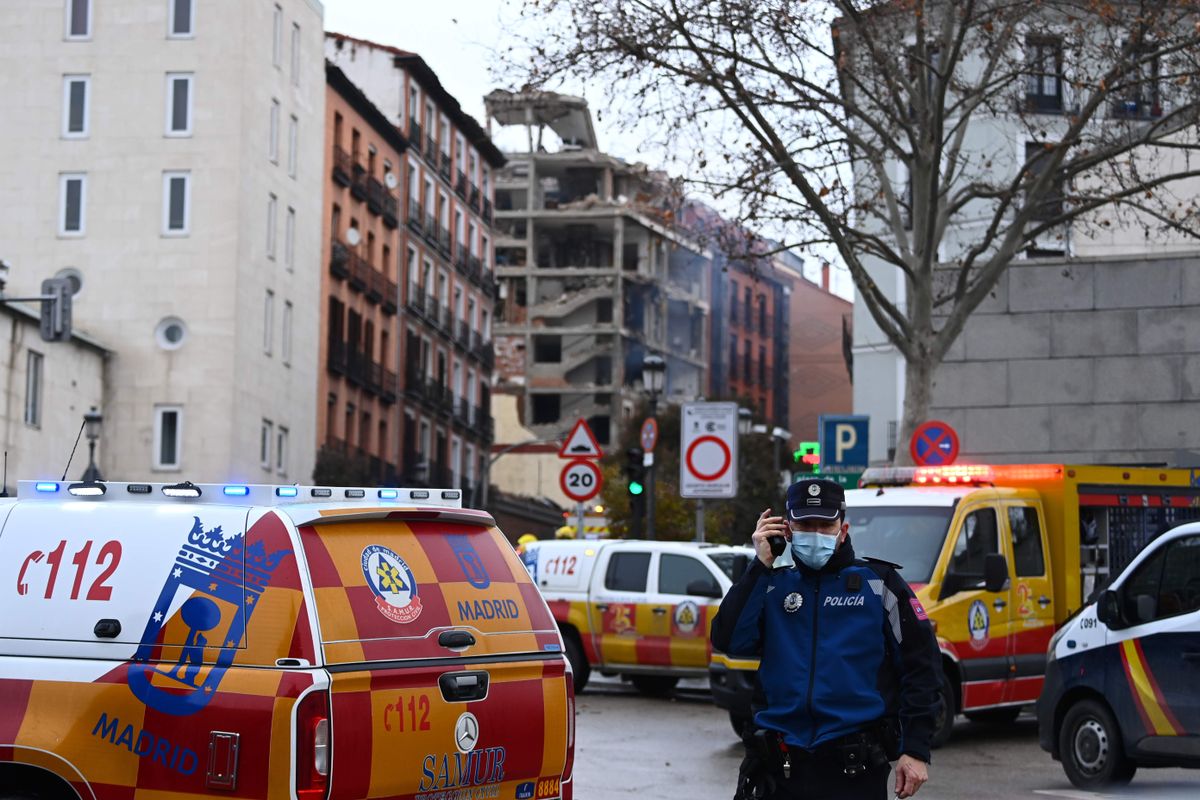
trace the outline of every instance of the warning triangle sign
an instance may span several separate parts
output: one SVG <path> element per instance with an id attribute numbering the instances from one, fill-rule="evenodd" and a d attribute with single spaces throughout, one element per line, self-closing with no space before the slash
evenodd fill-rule
<path id="1" fill-rule="evenodd" d="M 601 458 L 603 454 L 592 432 L 584 419 L 580 417 L 574 426 L 559 452 L 559 457 L 569 459 L 586 458 Z"/>

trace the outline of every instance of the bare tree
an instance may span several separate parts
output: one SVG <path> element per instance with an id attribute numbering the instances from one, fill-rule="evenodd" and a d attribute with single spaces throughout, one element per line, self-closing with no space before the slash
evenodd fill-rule
<path id="1" fill-rule="evenodd" d="M 736 198 L 742 223 L 784 235 L 783 247 L 811 247 L 841 258 L 878 328 L 906 359 L 906 383 L 901 441 L 928 415 L 933 374 L 971 314 L 993 289 L 1006 267 L 1024 252 L 1063 251 L 1088 238 L 1195 237 L 1200 226 L 1194 179 L 1200 45 L 1200 2 L 1069 0 L 992 0 L 857 2 L 786 0 L 525 0 L 522 13 L 540 27 L 518 65 L 536 86 L 565 81 L 603 87 L 626 125 L 647 131 L 657 144 L 689 148 L 689 180 L 711 194 Z M 880 276 L 899 270 L 904 295 L 880 288 Z"/>

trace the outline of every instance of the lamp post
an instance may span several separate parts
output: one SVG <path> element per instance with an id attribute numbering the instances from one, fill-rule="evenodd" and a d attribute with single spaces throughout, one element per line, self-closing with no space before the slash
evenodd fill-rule
<path id="1" fill-rule="evenodd" d="M 649 410 L 651 419 L 656 416 L 658 397 L 664 386 L 666 367 L 666 361 L 660 356 L 651 354 L 644 356 L 642 364 L 642 376 L 643 384 L 649 395 Z M 646 528 L 647 538 L 653 541 L 656 537 L 655 522 L 655 465 L 651 454 L 651 459 L 646 471 L 647 497 L 647 524 Z"/>
<path id="2" fill-rule="evenodd" d="M 104 480 L 95 462 L 95 451 L 96 443 L 99 438 L 103 417 L 96 407 L 92 406 L 83 416 L 86 436 L 89 450 L 89 464 L 82 477 L 83 482 L 98 482 Z"/>
<path id="3" fill-rule="evenodd" d="M 783 443 L 790 440 L 791 434 L 788 430 L 778 427 L 769 427 L 763 424 L 756 424 L 751 427 L 753 432 L 758 433 L 769 434 L 773 440 L 774 468 L 781 489 L 786 489 L 787 485 L 791 482 L 790 477 L 785 481 L 782 476 L 783 472 L 780 465 L 780 450 Z"/>
<path id="4" fill-rule="evenodd" d="M 749 409 L 742 407 L 738 407 L 738 414 L 737 429 L 739 435 L 738 448 L 739 472 L 741 472 L 745 457 L 743 443 L 739 440 L 743 437 L 750 434 L 753 426 L 752 417 L 752 413 Z M 741 483 L 739 474 L 739 491 Z"/>

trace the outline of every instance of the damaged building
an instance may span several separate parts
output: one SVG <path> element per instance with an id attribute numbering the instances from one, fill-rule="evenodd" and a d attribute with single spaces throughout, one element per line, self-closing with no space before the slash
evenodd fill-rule
<path id="1" fill-rule="evenodd" d="M 666 176 L 599 151 L 586 100 L 554 93 L 493 91 L 485 99 L 490 133 L 494 125 L 524 130 L 523 152 L 508 152 L 508 165 L 497 175 L 495 190 L 496 273 L 500 284 L 495 326 L 498 391 L 515 394 L 523 423 L 542 438 L 553 438 L 580 417 L 586 418 L 603 446 L 614 442 L 642 396 L 641 366 L 644 355 L 661 354 L 667 365 L 663 400 L 677 404 L 707 394 L 711 253 L 678 229 L 675 219 L 680 197 Z"/>

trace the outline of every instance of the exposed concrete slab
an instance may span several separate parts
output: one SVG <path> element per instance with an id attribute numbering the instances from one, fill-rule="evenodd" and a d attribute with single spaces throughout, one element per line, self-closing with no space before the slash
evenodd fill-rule
<path id="1" fill-rule="evenodd" d="M 935 373 L 931 405 L 952 408 L 956 407 L 993 406 L 1007 401 L 1007 366 L 1005 362 L 960 362 L 956 363 L 944 363 Z"/>
<path id="2" fill-rule="evenodd" d="M 1030 314 L 986 314 L 973 318 L 960 337 L 965 341 L 966 357 L 973 360 L 1003 359 L 1017 357 L 1030 358 L 1049 357 L 1051 353 L 1051 319 L 1048 313 Z"/>
<path id="3" fill-rule="evenodd" d="M 1182 290 L 1181 273 L 1182 261 L 1175 259 L 1157 259 L 1141 261 L 1104 262 L 1095 265 L 1095 300 L 1097 309 L 1116 308 L 1159 307 L 1179 304 Z"/>
<path id="4" fill-rule="evenodd" d="M 1013 361 L 1009 362 L 1009 402 L 1014 405 L 1047 405 L 1082 403 L 1090 401 L 1093 395 L 1093 362 L 1089 359 L 1045 359 Z"/>
<path id="5" fill-rule="evenodd" d="M 1111 310 L 1107 311 L 1082 311 L 1060 312 L 1051 315 L 1051 356 L 1127 355 L 1138 352 L 1138 312 L 1133 310 Z"/>
<path id="6" fill-rule="evenodd" d="M 1009 311 L 1015 313 L 1039 311 L 1094 309 L 1094 267 L 1089 264 L 1073 264 L 1063 263 L 1047 266 L 1032 266 L 1014 265 L 1009 268 Z"/>
<path id="7" fill-rule="evenodd" d="M 1135 403 L 1175 401 L 1181 399 L 1182 369 L 1182 357 L 1153 356 L 1100 358 L 1095 360 L 1095 402 L 1120 402 Z"/>

